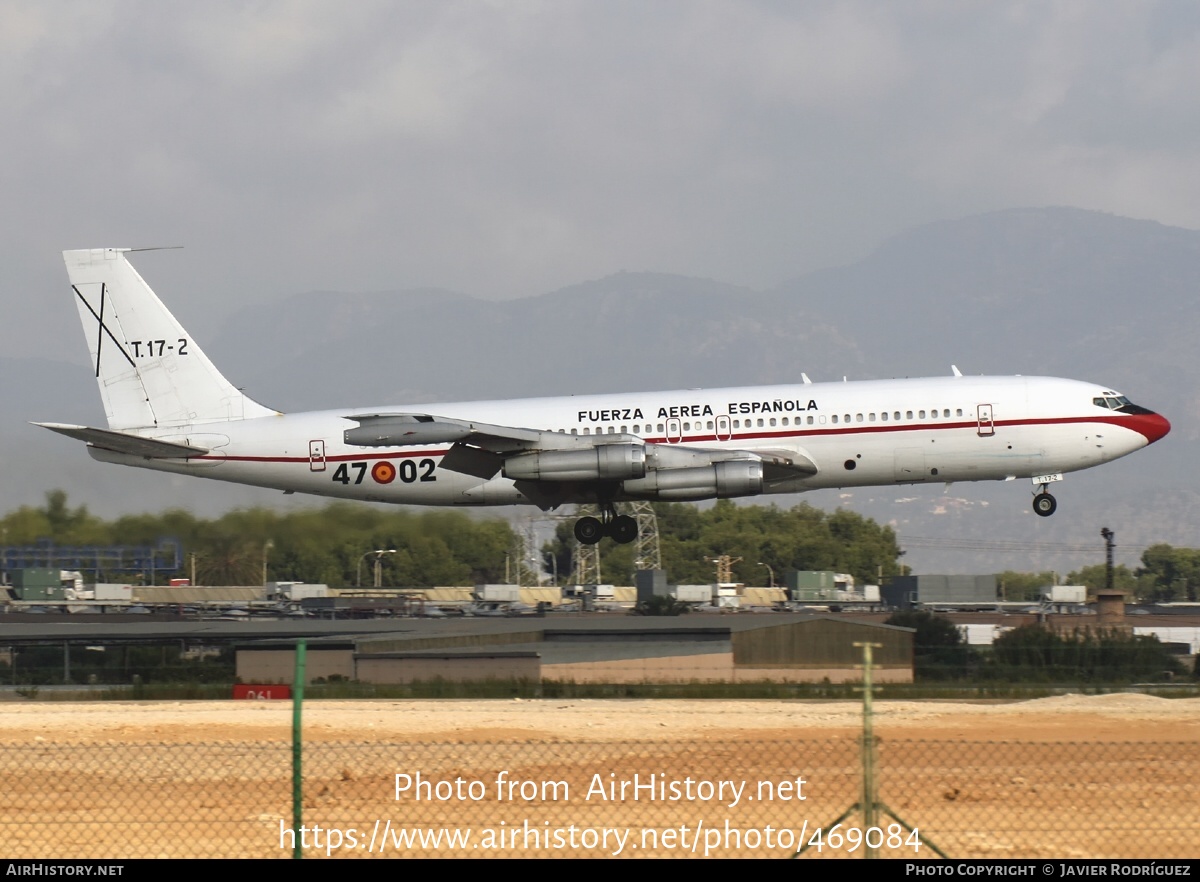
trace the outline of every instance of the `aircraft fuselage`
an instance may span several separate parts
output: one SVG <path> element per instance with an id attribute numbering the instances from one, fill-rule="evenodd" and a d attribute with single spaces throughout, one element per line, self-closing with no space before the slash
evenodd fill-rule
<path id="1" fill-rule="evenodd" d="M 763 493 L 789 493 L 824 488 L 1028 478 L 1089 468 L 1138 450 L 1165 434 L 1166 421 L 1155 414 L 1127 414 L 1092 403 L 1114 393 L 1094 384 L 1053 377 L 945 377 L 471 402 L 283 414 L 236 421 L 208 423 L 152 435 L 209 449 L 205 455 L 185 460 L 149 459 L 91 447 L 95 459 L 306 494 L 384 502 L 439 505 L 497 505 L 529 502 L 511 480 L 500 475 L 486 480 L 439 467 L 450 444 L 368 448 L 343 443 L 343 433 L 357 424 L 349 416 L 390 411 L 424 411 L 445 417 L 585 436 L 634 436 L 646 443 L 747 451 L 793 451 L 817 464 L 816 474 L 772 483 Z"/>

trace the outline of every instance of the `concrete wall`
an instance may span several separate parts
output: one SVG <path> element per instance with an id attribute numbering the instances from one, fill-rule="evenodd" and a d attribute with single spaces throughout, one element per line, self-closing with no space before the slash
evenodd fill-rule
<path id="1" fill-rule="evenodd" d="M 357 660 L 358 678 L 361 682 L 379 684 L 403 684 L 419 681 L 441 680 L 457 682 L 473 682 L 483 680 L 502 680 L 521 679 L 539 682 L 541 675 L 541 660 L 535 653 L 510 655 L 440 656 L 359 656 Z"/>
<path id="2" fill-rule="evenodd" d="M 862 649 L 854 646 L 855 642 L 869 642 L 884 645 L 874 651 L 875 662 L 882 667 L 912 667 L 912 631 L 832 618 L 819 618 L 811 620 L 736 632 L 732 637 L 735 661 L 739 669 L 747 666 L 788 668 L 795 667 L 823 667 L 836 668 L 851 667 L 862 662 Z"/>
<path id="3" fill-rule="evenodd" d="M 701 655 L 652 657 L 635 659 L 618 659 L 542 665 L 542 679 L 578 683 L 656 683 L 725 682 L 733 679 L 733 659 L 731 651 Z"/>
<path id="4" fill-rule="evenodd" d="M 236 675 L 242 683 L 292 683 L 295 664 L 294 649 L 254 649 L 238 648 L 236 655 Z M 306 652 L 306 684 L 318 678 L 328 678 L 335 675 L 348 679 L 355 679 L 354 651 L 350 648 L 322 649 L 309 647 Z"/>

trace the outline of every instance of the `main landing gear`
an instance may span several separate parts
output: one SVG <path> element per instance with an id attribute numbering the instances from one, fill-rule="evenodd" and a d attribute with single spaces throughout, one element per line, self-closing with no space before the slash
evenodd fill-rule
<path id="1" fill-rule="evenodd" d="M 601 503 L 601 518 L 586 516 L 578 520 L 574 526 L 575 537 L 580 543 L 588 545 L 596 544 L 607 535 L 619 544 L 627 544 L 632 542 L 638 537 L 638 526 L 636 518 L 626 515 L 617 516 L 613 503 Z"/>

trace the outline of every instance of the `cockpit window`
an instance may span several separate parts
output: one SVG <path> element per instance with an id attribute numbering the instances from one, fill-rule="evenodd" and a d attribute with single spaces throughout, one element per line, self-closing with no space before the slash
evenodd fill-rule
<path id="1" fill-rule="evenodd" d="M 1093 397 L 1093 405 L 1126 414 L 1150 414 L 1152 411 L 1134 404 L 1125 396 Z"/>

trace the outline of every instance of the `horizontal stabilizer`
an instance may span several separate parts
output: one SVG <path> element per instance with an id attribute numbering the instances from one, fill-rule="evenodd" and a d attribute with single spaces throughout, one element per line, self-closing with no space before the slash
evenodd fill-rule
<path id="1" fill-rule="evenodd" d="M 208 449 L 177 443 L 148 438 L 124 432 L 81 426 L 51 423 L 32 423 L 71 438 L 83 441 L 93 446 L 120 453 L 154 459 L 186 459 L 209 453 Z"/>

